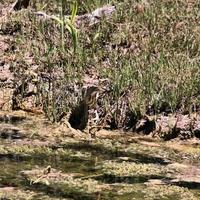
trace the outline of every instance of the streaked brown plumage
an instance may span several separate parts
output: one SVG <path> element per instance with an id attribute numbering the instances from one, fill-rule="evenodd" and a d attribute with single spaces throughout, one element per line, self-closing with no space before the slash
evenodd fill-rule
<path id="1" fill-rule="evenodd" d="M 88 121 L 88 113 L 89 107 L 93 106 L 96 102 L 96 95 L 99 90 L 100 89 L 96 86 L 92 86 L 88 88 L 83 92 L 83 100 L 73 109 L 69 118 L 69 122 L 72 128 L 79 129 L 79 130 L 83 130 L 86 128 Z"/>
<path id="2" fill-rule="evenodd" d="M 13 8 L 15 10 L 21 10 L 23 8 L 27 8 L 29 6 L 30 0 L 19 0 L 15 2 Z"/>

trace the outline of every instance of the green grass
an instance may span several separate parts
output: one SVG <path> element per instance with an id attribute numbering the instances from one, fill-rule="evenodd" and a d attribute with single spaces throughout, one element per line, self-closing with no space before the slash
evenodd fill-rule
<path id="1" fill-rule="evenodd" d="M 65 74 L 65 79 L 61 80 L 55 87 L 73 86 L 74 84 L 81 85 L 86 71 L 93 71 L 101 78 L 108 78 L 110 82 L 112 100 L 116 101 L 121 97 L 123 93 L 129 91 L 129 99 L 132 111 L 138 111 L 143 114 L 147 113 L 150 109 L 157 113 L 164 111 L 174 112 L 176 111 L 187 112 L 191 112 L 200 106 L 200 38 L 199 17 L 200 1 L 191 1 L 179 0 L 175 1 L 167 0 L 156 0 L 144 1 L 128 0 L 118 1 L 88 0 L 86 1 L 78 1 L 78 14 L 84 14 L 93 10 L 98 7 L 109 3 L 116 6 L 116 11 L 109 20 L 105 19 L 98 24 L 91 27 L 83 26 L 78 32 L 78 40 L 76 46 L 76 52 L 73 51 L 74 47 L 72 36 L 66 27 L 62 28 L 57 22 L 49 21 L 40 21 L 34 15 L 29 12 L 20 12 L 12 15 L 10 23 L 12 27 L 17 24 L 20 26 L 20 30 L 16 33 L 15 40 L 16 49 L 13 53 L 17 55 L 17 61 L 13 65 L 20 68 L 23 75 L 23 70 L 29 67 L 24 60 L 24 55 L 28 52 L 33 55 L 35 63 L 40 66 L 40 70 L 52 73 L 54 69 L 60 68 L 64 70 Z M 61 10 L 61 1 L 45 1 L 33 0 L 31 6 L 37 10 L 42 10 L 48 14 L 61 16 L 64 14 L 71 15 L 70 6 L 73 1 L 63 1 Z M 72 94 L 66 94 L 66 90 L 60 90 L 65 92 L 58 94 L 52 91 L 52 99 L 48 95 L 43 94 L 46 104 L 46 108 L 50 113 L 56 108 L 54 119 L 61 110 L 67 110 L 66 105 L 71 106 L 71 104 L 65 103 L 71 100 Z M 63 99 L 57 104 L 58 98 Z M 50 98 L 49 102 L 45 100 Z"/>

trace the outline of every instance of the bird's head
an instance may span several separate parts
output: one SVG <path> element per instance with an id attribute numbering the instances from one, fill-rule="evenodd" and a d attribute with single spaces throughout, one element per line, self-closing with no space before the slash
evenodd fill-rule
<path id="1" fill-rule="evenodd" d="M 83 87 L 82 93 L 82 97 L 85 102 L 90 105 L 92 105 L 97 99 L 98 94 L 104 90 L 98 86 L 94 85 L 89 86 Z"/>

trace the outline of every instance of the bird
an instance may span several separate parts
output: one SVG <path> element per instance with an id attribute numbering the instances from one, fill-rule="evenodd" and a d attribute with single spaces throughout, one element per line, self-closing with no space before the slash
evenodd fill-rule
<path id="1" fill-rule="evenodd" d="M 82 131 L 87 127 L 88 121 L 88 112 L 89 108 L 94 106 L 96 103 L 97 98 L 96 98 L 98 93 L 100 90 L 101 89 L 97 86 L 93 85 L 83 89 L 82 95 L 82 99 L 77 106 L 73 109 L 72 108 L 71 114 L 68 121 L 70 124 L 72 128 L 77 129 Z"/>
<path id="2" fill-rule="evenodd" d="M 14 3 L 13 8 L 13 10 L 18 11 L 16 10 L 21 10 L 23 8 L 27 8 L 29 6 L 30 0 L 18 0 Z"/>

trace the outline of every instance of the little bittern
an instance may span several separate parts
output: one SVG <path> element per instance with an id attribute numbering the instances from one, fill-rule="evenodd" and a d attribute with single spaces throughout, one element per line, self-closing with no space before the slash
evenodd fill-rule
<path id="1" fill-rule="evenodd" d="M 27 8 L 29 5 L 30 0 L 18 0 L 14 3 L 13 8 L 15 10 L 21 10 L 23 8 Z"/>
<path id="2" fill-rule="evenodd" d="M 88 113 L 89 107 L 94 106 L 94 105 L 96 102 L 96 95 L 99 90 L 100 89 L 96 86 L 93 86 L 89 87 L 84 90 L 83 89 L 82 100 L 72 111 L 69 120 L 70 125 L 71 123 L 71 127 L 76 129 L 83 130 L 86 128 L 88 120 Z"/>

